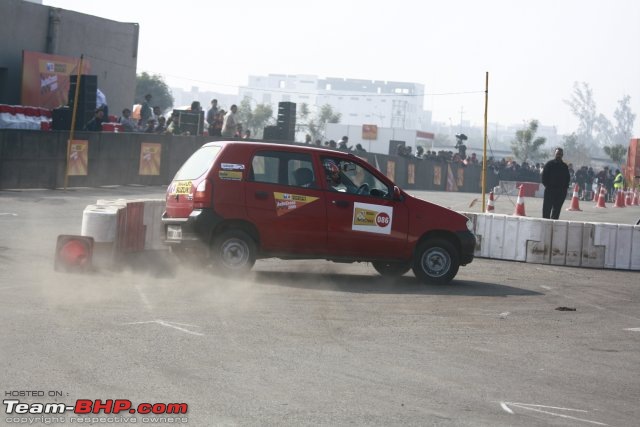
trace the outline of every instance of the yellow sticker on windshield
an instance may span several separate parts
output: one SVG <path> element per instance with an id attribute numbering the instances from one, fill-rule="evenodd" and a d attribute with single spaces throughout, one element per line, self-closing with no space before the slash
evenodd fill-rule
<path id="1" fill-rule="evenodd" d="M 192 193 L 191 192 L 192 185 L 192 181 L 188 180 L 190 181 L 179 181 L 175 182 L 175 189 L 171 194 L 183 195 Z"/>

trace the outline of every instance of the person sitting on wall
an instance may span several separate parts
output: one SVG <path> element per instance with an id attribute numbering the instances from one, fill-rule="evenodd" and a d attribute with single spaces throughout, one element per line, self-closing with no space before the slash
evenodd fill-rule
<path id="1" fill-rule="evenodd" d="M 156 127 L 155 128 L 155 133 L 161 133 L 159 134 L 165 133 L 166 129 L 166 119 L 162 116 L 161 115 L 158 119 L 158 123 Z"/>
<path id="2" fill-rule="evenodd" d="M 137 125 L 137 121 L 131 117 L 131 110 L 127 108 L 122 110 L 122 116 L 118 118 L 118 122 L 122 125 L 123 132 L 133 132 L 138 129 Z"/>
<path id="3" fill-rule="evenodd" d="M 97 108 L 95 111 L 94 116 L 89 122 L 88 121 L 82 130 L 89 131 L 98 132 L 102 131 L 102 124 L 104 121 L 104 110 L 101 108 Z"/>

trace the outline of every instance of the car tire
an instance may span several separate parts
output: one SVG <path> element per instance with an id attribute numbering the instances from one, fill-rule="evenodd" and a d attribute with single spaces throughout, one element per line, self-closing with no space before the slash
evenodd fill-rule
<path id="1" fill-rule="evenodd" d="M 372 264 L 375 269 L 381 276 L 386 277 L 399 277 L 403 275 L 408 272 L 412 268 L 411 263 L 395 262 L 382 262 L 378 261 L 376 262 L 372 262 Z"/>
<path id="2" fill-rule="evenodd" d="M 256 257 L 256 243 L 247 233 L 241 230 L 227 230 L 214 238 L 211 250 L 211 258 L 213 266 L 217 273 L 224 275 L 237 275 L 248 272 L 252 268 L 255 263 Z"/>
<path id="3" fill-rule="evenodd" d="M 459 267 L 459 256 L 458 252 L 452 243 L 444 239 L 430 239 L 420 243 L 416 249 L 413 264 L 413 271 L 416 277 L 424 283 L 443 284 L 449 283 L 457 274 Z"/>

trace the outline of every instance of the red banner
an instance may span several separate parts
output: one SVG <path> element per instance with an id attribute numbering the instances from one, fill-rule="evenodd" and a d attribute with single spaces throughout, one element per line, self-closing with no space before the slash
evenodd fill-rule
<path id="1" fill-rule="evenodd" d="M 68 95 L 70 84 L 69 76 L 78 72 L 79 58 L 46 54 L 37 52 L 23 51 L 23 61 L 21 95 L 21 104 L 23 105 L 53 109 L 68 104 Z M 91 68 L 89 61 L 83 60 L 83 74 L 89 74 Z"/>

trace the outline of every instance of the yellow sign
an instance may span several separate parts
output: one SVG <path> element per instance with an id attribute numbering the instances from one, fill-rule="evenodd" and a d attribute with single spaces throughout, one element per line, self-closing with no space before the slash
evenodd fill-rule
<path id="1" fill-rule="evenodd" d="M 170 193 L 176 195 L 181 195 L 190 194 L 192 186 L 192 182 L 190 181 L 177 181 L 175 184 L 175 188 L 173 192 Z"/>
<path id="2" fill-rule="evenodd" d="M 354 225 L 367 226 L 375 226 L 376 224 L 375 219 L 378 212 L 370 210 L 360 208 L 356 208 L 354 215 Z"/>
<path id="3" fill-rule="evenodd" d="M 387 170 L 386 175 L 390 180 L 394 181 L 395 179 L 395 161 L 391 160 L 387 160 Z"/>
<path id="4" fill-rule="evenodd" d="M 242 171 L 237 171 L 221 170 L 220 172 L 219 170 L 219 175 L 220 179 L 225 180 L 242 180 Z"/>
<path id="5" fill-rule="evenodd" d="M 408 184 L 415 184 L 415 164 L 411 163 L 410 163 L 406 166 L 408 166 L 408 172 L 407 170 L 408 176 Z"/>
<path id="6" fill-rule="evenodd" d="M 86 176 L 88 173 L 88 140 L 74 140 L 68 142 L 70 145 L 69 154 L 69 158 L 67 162 L 67 172 L 69 176 Z"/>
<path id="7" fill-rule="evenodd" d="M 157 143 L 142 143 L 141 145 L 139 169 L 139 175 L 160 175 L 161 153 L 161 144 Z"/>
<path id="8" fill-rule="evenodd" d="M 277 216 L 281 216 L 307 204 L 318 200 L 318 197 L 315 197 L 302 195 L 286 193 L 274 192 L 274 197 L 276 205 L 276 210 Z"/>

